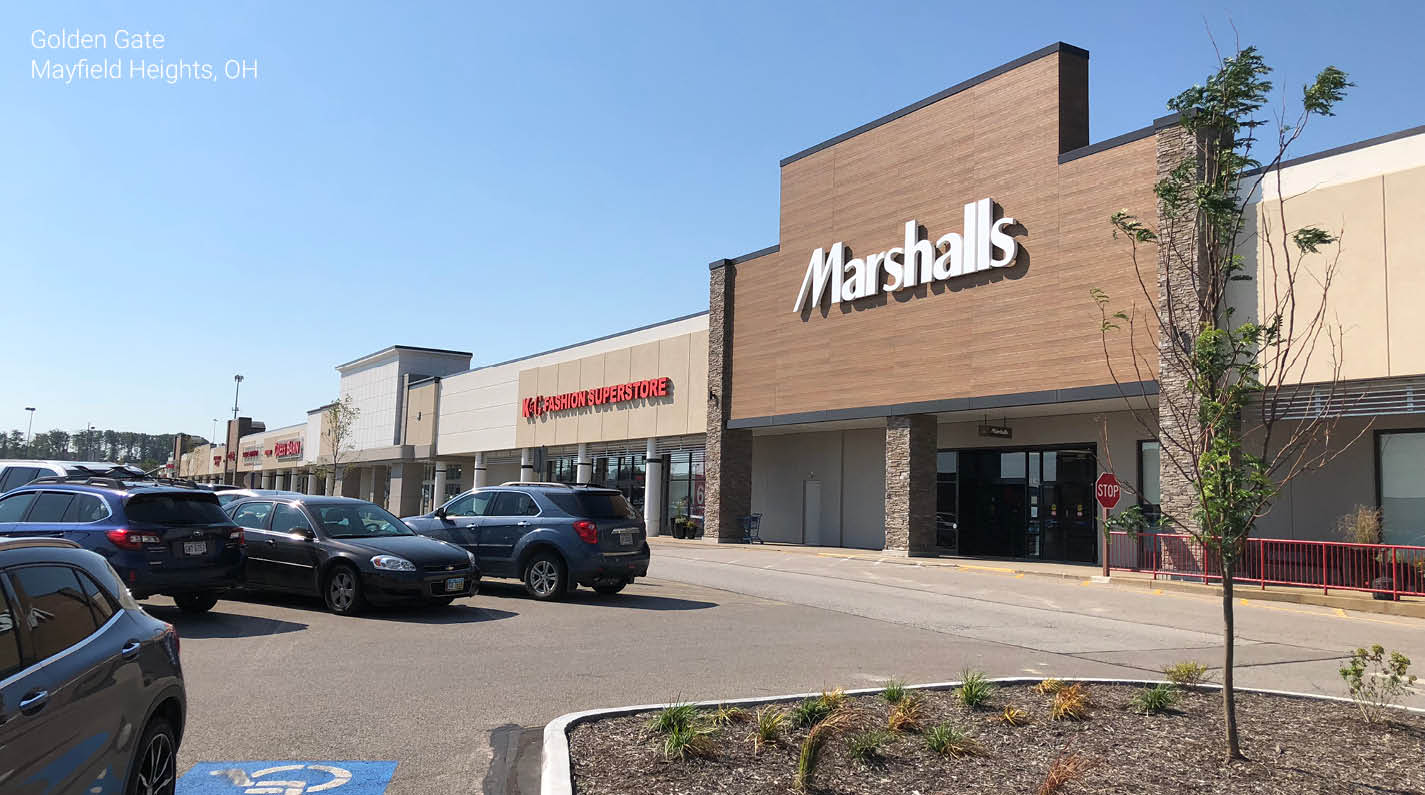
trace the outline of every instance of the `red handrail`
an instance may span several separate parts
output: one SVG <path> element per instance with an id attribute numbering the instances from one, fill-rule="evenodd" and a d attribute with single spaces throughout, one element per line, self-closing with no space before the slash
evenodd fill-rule
<path id="1" fill-rule="evenodd" d="M 1325 594 L 1332 589 L 1387 594 L 1394 600 L 1402 596 L 1425 596 L 1425 546 L 1396 545 L 1286 539 L 1249 538 L 1234 581 L 1249 583 L 1321 588 Z M 1109 560 L 1113 569 L 1152 573 L 1153 577 L 1178 577 L 1207 583 L 1221 580 L 1221 561 L 1204 545 L 1187 534 L 1149 533 L 1137 535 L 1115 530 L 1110 535 Z"/>

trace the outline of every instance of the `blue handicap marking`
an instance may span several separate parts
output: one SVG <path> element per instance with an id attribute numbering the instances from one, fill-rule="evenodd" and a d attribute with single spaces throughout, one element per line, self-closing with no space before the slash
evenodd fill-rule
<path id="1" fill-rule="evenodd" d="M 396 761 L 243 761 L 239 762 L 204 762 L 195 765 L 177 781 L 176 795 L 306 795 L 310 793 L 330 793 L 334 795 L 383 795 L 397 766 Z"/>

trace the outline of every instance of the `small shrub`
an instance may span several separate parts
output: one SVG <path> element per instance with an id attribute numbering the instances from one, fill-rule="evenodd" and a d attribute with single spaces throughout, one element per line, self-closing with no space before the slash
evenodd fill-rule
<path id="1" fill-rule="evenodd" d="M 1180 687 L 1193 688 L 1208 680 L 1208 668 L 1205 664 L 1195 661 L 1185 661 L 1168 666 L 1163 671 L 1164 676 L 1167 680 Z"/>
<path id="2" fill-rule="evenodd" d="M 898 733 L 919 731 L 923 727 L 924 713 L 924 703 L 922 697 L 917 693 L 912 692 L 905 695 L 894 707 L 888 717 L 887 727 L 890 731 Z"/>
<path id="3" fill-rule="evenodd" d="M 1362 505 L 1357 505 L 1352 512 L 1340 517 L 1337 522 L 1337 532 L 1345 542 L 1360 544 L 1381 544 L 1383 539 L 1382 534 L 1382 513 L 1380 509 Z"/>
<path id="4" fill-rule="evenodd" d="M 1351 700 L 1357 705 L 1366 721 L 1373 724 L 1382 720 L 1386 712 L 1398 702 L 1409 687 L 1415 683 L 1417 676 L 1408 673 L 1411 660 L 1399 652 L 1392 651 L 1387 660 L 1384 647 L 1376 643 L 1369 651 L 1360 647 L 1352 653 L 1350 661 L 1338 671 L 1346 683 Z"/>
<path id="5" fill-rule="evenodd" d="M 781 730 L 787 720 L 787 713 L 771 705 L 765 705 L 757 710 L 754 717 L 754 730 L 751 736 L 754 756 L 765 745 L 776 742 Z"/>
<path id="6" fill-rule="evenodd" d="M 1174 707 L 1180 700 L 1181 694 L 1173 684 L 1159 684 L 1138 690 L 1130 700 L 1130 708 L 1145 715 L 1163 713 Z"/>
<path id="7" fill-rule="evenodd" d="M 967 731 L 948 723 L 941 723 L 927 730 L 924 735 L 925 741 L 929 748 L 937 753 L 959 757 L 978 755 L 981 751 L 981 747 L 975 738 Z"/>
<path id="8" fill-rule="evenodd" d="M 694 705 L 686 703 L 676 703 L 657 711 L 651 719 L 647 722 L 646 727 L 651 731 L 666 735 L 678 730 L 691 728 L 697 719 L 697 709 Z"/>
<path id="9" fill-rule="evenodd" d="M 790 719 L 794 726 L 801 728 L 806 728 L 818 724 L 830 714 L 832 710 L 822 698 L 807 698 L 797 703 L 790 711 Z"/>
<path id="10" fill-rule="evenodd" d="M 1010 726 L 1015 727 L 1027 724 L 1029 721 L 1029 715 L 1026 711 L 1011 705 L 1005 707 L 1000 716 L 1000 720 L 1004 723 Z"/>
<path id="11" fill-rule="evenodd" d="M 995 689 L 994 685 L 983 672 L 967 670 L 962 675 L 962 685 L 956 691 L 960 701 L 963 705 L 972 709 L 979 708 L 987 703 Z"/>
<path id="12" fill-rule="evenodd" d="M 1037 795 L 1053 795 L 1058 792 L 1069 782 L 1082 776 L 1097 763 L 1094 760 L 1076 753 L 1071 753 L 1054 760 L 1044 780 L 1037 791 Z"/>
<path id="13" fill-rule="evenodd" d="M 869 765 L 877 761 L 882 757 L 885 746 L 891 741 L 892 735 L 887 731 L 879 729 L 874 729 L 853 735 L 848 740 L 848 752 L 853 759 L 863 764 Z"/>
<path id="14" fill-rule="evenodd" d="M 819 700 L 823 705 L 828 713 L 840 708 L 845 704 L 847 697 L 844 689 L 839 687 L 831 690 L 823 690 Z"/>
<path id="15" fill-rule="evenodd" d="M 715 747 L 710 736 L 713 729 L 688 725 L 674 728 L 665 734 L 663 743 L 665 759 L 685 759 L 689 757 L 708 758 L 714 757 Z"/>
<path id="16" fill-rule="evenodd" d="M 1033 686 L 1034 692 L 1044 695 L 1053 695 L 1057 693 L 1066 686 L 1064 682 L 1056 678 L 1048 678 Z"/>
<path id="17" fill-rule="evenodd" d="M 745 722 L 748 718 L 746 711 L 735 706 L 720 705 L 716 708 L 708 712 L 706 716 L 709 723 L 714 726 L 722 727 L 737 723 Z"/>
<path id="18" fill-rule="evenodd" d="M 1081 684 L 1076 683 L 1062 688 L 1055 692 L 1050 708 L 1050 716 L 1052 720 L 1083 720 L 1087 718 L 1090 701 Z"/>
<path id="19" fill-rule="evenodd" d="M 899 704 L 907 692 L 903 682 L 895 678 L 890 678 L 886 683 L 881 695 L 884 700 L 891 704 Z"/>
<path id="20" fill-rule="evenodd" d="M 799 752 L 797 770 L 795 779 L 797 788 L 803 790 L 808 788 L 818 760 L 821 748 L 834 733 L 847 729 L 860 718 L 853 710 L 842 710 L 828 715 L 815 724 L 804 739 Z"/>

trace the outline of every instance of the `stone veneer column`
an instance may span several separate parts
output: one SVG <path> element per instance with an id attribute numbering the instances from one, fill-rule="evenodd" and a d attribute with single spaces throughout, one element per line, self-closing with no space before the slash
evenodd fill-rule
<path id="1" fill-rule="evenodd" d="M 912 556 L 929 556 L 934 554 L 935 546 L 937 422 L 934 415 L 888 416 L 885 434 L 885 550 Z"/>
<path id="2" fill-rule="evenodd" d="M 1196 211 L 1190 206 L 1178 219 L 1168 216 L 1160 202 L 1158 209 L 1158 294 L 1163 317 L 1170 320 L 1171 327 L 1163 327 L 1159 342 L 1159 397 L 1158 420 L 1160 432 L 1160 502 L 1164 515 L 1173 517 L 1180 525 L 1191 524 L 1196 495 L 1193 486 L 1179 469 L 1192 469 L 1192 461 L 1183 461 L 1181 468 L 1173 462 L 1186 454 L 1178 446 L 1166 440 L 1187 438 L 1196 433 L 1196 404 L 1187 391 L 1189 376 L 1171 353 L 1174 333 L 1197 336 L 1203 317 L 1203 307 L 1197 286 L 1202 283 L 1199 276 L 1206 259 L 1204 244 L 1196 225 Z M 1200 171 L 1204 166 L 1205 136 L 1192 133 L 1174 121 L 1160 127 L 1156 135 L 1156 167 L 1158 180 L 1164 178 L 1185 160 L 1195 160 Z M 1174 531 L 1185 532 L 1189 527 L 1181 526 Z"/>
<path id="3" fill-rule="evenodd" d="M 732 379 L 731 365 L 736 267 L 730 260 L 719 260 L 710 264 L 710 298 L 708 352 L 709 357 L 705 465 L 706 497 L 704 515 L 704 540 L 711 542 L 736 542 L 744 540 L 742 517 L 751 513 L 752 436 L 747 429 L 727 429 L 727 417 L 730 412 Z"/>

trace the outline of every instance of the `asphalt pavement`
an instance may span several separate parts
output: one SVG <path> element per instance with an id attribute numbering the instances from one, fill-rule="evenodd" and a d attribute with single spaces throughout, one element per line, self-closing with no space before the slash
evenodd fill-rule
<path id="1" fill-rule="evenodd" d="M 208 616 L 186 617 L 160 598 L 145 605 L 179 628 L 191 708 L 179 766 L 261 760 L 395 762 L 387 793 L 531 792 L 537 772 L 537 728 L 563 712 L 624 704 L 728 698 L 876 685 L 893 676 L 912 682 L 944 681 L 970 666 L 994 675 L 1152 677 L 1165 664 L 1194 658 L 1214 666 L 1220 657 L 1220 600 L 1212 597 L 935 567 L 895 565 L 763 548 L 658 544 L 649 578 L 610 598 L 582 589 L 562 603 L 529 600 L 515 582 L 487 581 L 480 595 L 446 608 L 374 611 L 354 619 L 331 615 L 314 599 L 255 597 L 222 601 Z M 1360 614 L 1321 607 L 1245 602 L 1237 607 L 1239 684 L 1342 695 L 1336 668 L 1348 648 L 1378 642 L 1425 662 L 1425 620 Z"/>

